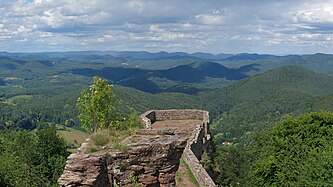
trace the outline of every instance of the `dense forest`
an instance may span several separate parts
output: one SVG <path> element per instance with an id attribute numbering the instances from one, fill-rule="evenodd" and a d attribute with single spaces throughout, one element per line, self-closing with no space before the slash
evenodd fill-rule
<path id="1" fill-rule="evenodd" d="M 266 186 L 272 186 L 282 184 L 298 185 L 297 181 L 310 186 L 321 186 L 318 176 L 326 176 L 320 181 L 329 183 L 328 165 L 322 164 L 315 170 L 310 170 L 314 163 L 321 159 L 327 160 L 329 152 L 324 152 L 331 143 L 329 136 L 331 132 L 332 113 L 326 112 L 303 114 L 322 110 L 333 111 L 333 80 L 332 76 L 333 56 L 322 54 L 296 56 L 270 56 L 249 54 L 217 56 L 198 54 L 194 55 L 165 53 L 161 54 L 101 52 L 68 53 L 50 53 L 22 54 L 2 53 L 0 59 L 0 155 L 2 162 L 0 168 L 0 185 L 5 186 L 42 186 L 53 185 L 62 170 L 69 148 L 76 148 L 80 142 L 70 142 L 58 137 L 68 129 L 83 130 L 77 116 L 76 104 L 81 90 L 87 89 L 92 83 L 92 76 L 97 75 L 107 79 L 113 84 L 116 97 L 125 103 L 118 109 L 127 116 L 133 111 L 140 113 L 152 109 L 191 108 L 209 110 L 211 119 L 211 131 L 213 135 L 213 145 L 208 155 L 209 159 L 204 165 L 212 174 L 216 182 L 222 186 Z M 295 157 L 290 168 L 280 165 L 286 155 Z M 293 170 L 302 170 L 310 172 L 301 179 L 288 173 Z M 305 152 L 291 152 L 303 146 L 311 155 L 303 160 L 296 160 L 299 154 L 304 158 Z M 305 141 L 302 133 L 310 138 Z M 297 168 L 299 163 L 305 168 Z"/>
<path id="2" fill-rule="evenodd" d="M 66 145 L 65 141 L 57 136 L 55 128 L 46 128 L 44 129 L 40 129 L 36 131 L 8 131 L 10 130 L 1 131 L 0 136 L 0 157 L 1 161 L 0 166 L 0 186 L 51 186 L 57 184 L 57 180 L 61 174 L 66 160 L 69 153 L 66 149 Z"/>

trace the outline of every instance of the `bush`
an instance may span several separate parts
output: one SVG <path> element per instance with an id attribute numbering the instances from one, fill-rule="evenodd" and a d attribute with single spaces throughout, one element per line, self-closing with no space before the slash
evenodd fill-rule
<path id="1" fill-rule="evenodd" d="M 99 146 L 103 146 L 108 144 L 110 139 L 109 138 L 110 135 L 105 131 L 100 130 L 100 131 L 97 132 L 92 135 L 91 136 L 91 140 L 93 141 L 94 145 Z"/>
<path id="2" fill-rule="evenodd" d="M 142 126 L 140 122 L 140 120 L 138 114 L 135 112 L 134 112 L 130 114 L 127 121 L 126 122 L 126 126 L 129 128 L 141 128 Z"/>

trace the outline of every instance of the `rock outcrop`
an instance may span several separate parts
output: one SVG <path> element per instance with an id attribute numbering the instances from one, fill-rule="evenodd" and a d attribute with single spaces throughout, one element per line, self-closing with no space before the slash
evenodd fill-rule
<path id="1" fill-rule="evenodd" d="M 136 134 L 126 138 L 121 142 L 129 149 L 125 151 L 100 151 L 95 153 L 85 154 L 84 151 L 88 143 L 83 143 L 78 153 L 69 156 L 67 162 L 63 175 L 59 178 L 58 182 L 60 186 L 88 186 L 97 187 L 120 186 L 159 186 L 166 187 L 175 186 L 175 174 L 179 167 L 180 159 L 182 155 L 192 172 L 201 186 L 216 186 L 205 170 L 200 164 L 200 158 L 202 154 L 207 148 L 210 142 L 209 127 L 209 116 L 207 111 L 197 110 L 153 110 L 140 115 L 144 128 Z"/>
<path id="2" fill-rule="evenodd" d="M 68 158 L 65 170 L 61 177 L 59 178 L 58 183 L 62 186 L 74 187 L 75 186 L 111 186 L 110 181 L 108 177 L 107 158 L 103 153 L 87 154 L 83 154 L 77 153 L 75 154 L 71 154 Z"/>
<path id="3" fill-rule="evenodd" d="M 114 186 L 115 183 L 119 186 L 132 186 L 135 184 L 143 186 L 163 186 L 167 187 L 171 186 L 175 186 L 175 174 L 178 169 L 181 156 L 186 145 L 186 140 L 180 137 L 172 131 L 150 130 L 143 130 L 135 135 L 126 138 L 123 142 L 129 149 L 126 151 L 100 152 L 88 154 L 82 153 L 76 153 L 69 156 L 67 162 L 64 172 L 58 181 L 60 186 L 80 186 L 103 187 Z"/>

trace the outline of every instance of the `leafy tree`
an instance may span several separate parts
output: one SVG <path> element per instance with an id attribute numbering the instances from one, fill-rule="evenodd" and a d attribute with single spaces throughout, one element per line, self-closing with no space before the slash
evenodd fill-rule
<path id="1" fill-rule="evenodd" d="M 49 185 L 49 181 L 45 180 L 38 172 L 35 167 L 32 166 L 27 163 L 26 163 L 19 157 L 14 154 L 16 153 L 10 153 L 6 152 L 0 155 L 1 162 L 0 163 L 0 186 L 21 186 L 25 187 L 32 186 L 47 186 Z"/>
<path id="2" fill-rule="evenodd" d="M 83 128 L 94 131 L 95 132 L 98 128 L 105 127 L 113 127 L 118 128 L 120 124 L 120 117 L 116 111 L 116 107 L 122 103 L 122 101 L 115 98 L 115 95 L 113 90 L 113 86 L 108 84 L 108 81 L 97 77 L 93 77 L 94 84 L 90 86 L 89 90 L 82 91 L 77 103 L 77 107 L 79 111 L 79 118 Z"/>
<path id="3" fill-rule="evenodd" d="M 43 175 L 50 181 L 53 183 L 56 183 L 63 170 L 68 155 L 67 148 L 65 141 L 61 137 L 60 139 L 56 133 L 55 128 L 46 128 L 36 132 L 37 139 L 36 144 L 36 148 L 38 152 L 37 156 L 38 160 L 37 168 L 41 170 Z"/>
<path id="4" fill-rule="evenodd" d="M 241 149 L 238 149 L 232 145 L 224 146 L 220 145 L 216 147 L 216 149 L 214 153 L 213 160 L 214 169 L 217 175 L 215 178 L 215 181 L 222 186 L 245 186 L 246 180 L 246 172 L 248 164 L 248 158 L 245 151 Z"/>
<path id="5" fill-rule="evenodd" d="M 63 139 L 58 137 L 54 128 L 46 128 L 35 132 L 21 131 L 11 131 L 7 130 L 0 133 L 0 186 L 51 186 L 57 183 L 57 181 L 64 168 L 66 159 L 69 154 L 66 150 L 67 148 Z"/>
<path id="6" fill-rule="evenodd" d="M 320 112 L 304 114 L 296 118 L 289 118 L 279 123 L 275 127 L 260 135 L 256 140 L 251 149 L 253 159 L 251 168 L 249 172 L 249 178 L 253 186 L 333 186 L 333 161 L 332 157 L 333 153 L 333 113 L 322 111 Z"/>

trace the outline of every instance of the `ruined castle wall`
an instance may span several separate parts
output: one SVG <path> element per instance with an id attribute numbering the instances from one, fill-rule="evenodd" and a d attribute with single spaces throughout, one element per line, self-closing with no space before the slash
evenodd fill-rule
<path id="1" fill-rule="evenodd" d="M 204 151 L 207 150 L 209 143 L 210 138 L 209 134 L 206 133 L 208 129 L 208 121 L 206 121 L 207 123 L 203 122 L 203 124 L 197 127 L 196 131 L 188 141 L 187 146 L 184 151 L 183 156 L 184 159 L 189 166 L 193 174 L 197 180 L 201 187 L 202 186 L 216 186 L 214 182 L 199 161 Z"/>
<path id="2" fill-rule="evenodd" d="M 155 121 L 156 123 L 156 114 L 154 110 L 149 110 L 151 111 L 148 111 L 144 113 L 141 116 L 140 114 L 141 124 L 142 124 L 144 129 L 151 129 L 152 127 L 152 125 Z"/>
<path id="3" fill-rule="evenodd" d="M 142 121 L 148 124 L 143 123 L 145 127 L 149 128 L 153 125 L 152 121 L 175 120 L 186 120 L 195 119 L 202 120 L 202 124 L 197 126 L 194 132 L 188 140 L 187 145 L 184 151 L 183 155 L 184 159 L 189 166 L 193 174 L 201 186 L 216 186 L 214 182 L 200 163 L 200 159 L 203 152 L 207 149 L 210 142 L 209 125 L 209 114 L 207 111 L 199 110 L 157 110 L 153 111 L 149 111 L 145 113 L 141 116 Z"/>
<path id="4" fill-rule="evenodd" d="M 156 121 L 171 120 L 187 120 L 192 119 L 203 120 L 203 111 L 199 110 L 157 110 L 156 109 L 155 114 Z"/>
<path id="5" fill-rule="evenodd" d="M 184 154 L 183 152 L 183 157 L 186 163 L 187 163 L 200 186 L 205 187 L 212 187 L 216 186 L 214 182 L 211 178 L 207 172 L 200 163 L 200 162 L 192 151 L 191 149 L 185 149 Z"/>

